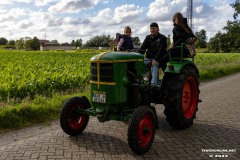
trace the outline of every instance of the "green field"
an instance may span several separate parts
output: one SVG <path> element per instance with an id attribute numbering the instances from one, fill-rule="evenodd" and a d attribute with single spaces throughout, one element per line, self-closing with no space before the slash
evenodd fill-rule
<path id="1" fill-rule="evenodd" d="M 70 53 L 62 52 L 34 52 L 12 51 L 1 51 L 0 54 L 1 57 L 0 62 L 0 100 L 4 101 L 11 99 L 22 99 L 26 97 L 34 98 L 35 95 L 51 96 L 52 93 L 75 89 L 84 88 L 89 81 L 90 64 L 89 59 L 97 53 L 80 53 L 68 52 Z"/>
<path id="2" fill-rule="evenodd" d="M 197 56 L 195 58 L 195 62 L 200 72 L 200 79 L 201 81 L 210 80 L 227 75 L 235 73 L 240 72 L 240 53 L 200 53 L 202 54 L 197 54 Z"/>
<path id="3" fill-rule="evenodd" d="M 15 51 L 0 51 L 0 99 L 0 132 L 10 128 L 17 128 L 41 122 L 46 122 L 58 118 L 61 107 L 64 101 L 74 96 L 89 95 L 89 90 L 85 88 L 89 85 L 90 74 L 90 58 L 99 52 L 94 51 L 88 52 L 53 52 L 55 51 L 43 52 Z M 213 53 L 196 54 L 195 61 L 200 73 L 200 80 L 202 81 L 215 79 L 215 78 L 235 73 L 240 72 L 240 53 Z"/>
<path id="4" fill-rule="evenodd" d="M 17 100 L 21 100 L 24 98 L 29 97 L 33 99 L 35 95 L 50 96 L 54 93 L 65 91 L 72 91 L 81 88 L 85 88 L 89 84 L 90 76 L 90 58 L 98 52 L 88 52 L 84 53 L 78 52 L 40 52 L 18 51 L 0 51 L 1 60 L 0 61 L 0 101 L 6 101 L 12 99 Z M 208 54 L 199 54 L 195 57 L 195 61 L 200 71 L 200 76 L 201 80 L 206 80 L 233 73 L 240 71 L 240 54 L 235 53 L 219 54 Z"/>

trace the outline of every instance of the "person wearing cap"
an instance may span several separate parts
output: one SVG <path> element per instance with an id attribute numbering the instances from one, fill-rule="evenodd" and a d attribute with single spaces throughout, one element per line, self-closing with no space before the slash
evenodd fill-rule
<path id="1" fill-rule="evenodd" d="M 152 75 L 151 85 L 152 87 L 156 87 L 158 80 L 159 75 L 158 68 L 160 67 L 164 70 L 166 67 L 166 63 L 168 62 L 169 58 L 167 54 L 167 39 L 164 35 L 159 33 L 159 28 L 157 23 L 154 22 L 150 24 L 150 32 L 151 34 L 146 36 L 141 47 L 141 50 L 146 52 L 146 55 L 144 59 L 144 62 L 147 66 L 150 62 L 151 63 L 151 67 Z M 141 54 L 144 54 L 145 52 L 144 53 Z"/>

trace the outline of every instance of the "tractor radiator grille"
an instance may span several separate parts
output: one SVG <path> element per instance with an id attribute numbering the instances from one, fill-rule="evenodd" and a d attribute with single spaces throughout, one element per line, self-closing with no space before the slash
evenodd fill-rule
<path id="1" fill-rule="evenodd" d="M 113 68 L 113 64 L 111 63 L 100 63 L 100 75 L 99 73 L 100 77 L 100 82 L 112 82 L 114 81 Z M 94 81 L 98 81 L 98 76 L 97 63 L 91 63 L 91 80 Z"/>

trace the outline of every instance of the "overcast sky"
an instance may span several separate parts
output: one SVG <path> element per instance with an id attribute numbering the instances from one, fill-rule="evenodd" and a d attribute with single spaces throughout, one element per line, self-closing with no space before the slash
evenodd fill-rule
<path id="1" fill-rule="evenodd" d="M 124 26 L 129 25 L 132 29 L 132 36 L 138 36 L 142 42 L 147 34 L 149 34 L 149 24 L 152 22 L 156 22 L 159 24 L 160 32 L 165 35 L 172 35 L 172 30 L 173 26 L 172 19 L 172 15 L 176 12 L 182 12 L 186 17 L 187 3 L 188 0 L 0 0 L 0 37 L 3 37 L 9 40 L 16 40 L 27 36 L 32 38 L 35 36 L 40 39 L 57 40 L 61 43 L 67 42 L 69 43 L 74 39 L 82 39 L 84 43 L 92 37 L 99 35 L 106 35 L 115 36 L 116 31 L 117 32 L 123 33 Z M 233 13 L 234 11 L 230 5 L 236 0 L 193 0 L 194 32 L 204 29 L 206 30 L 208 39 L 213 36 L 225 26 L 228 20 L 233 20 Z"/>

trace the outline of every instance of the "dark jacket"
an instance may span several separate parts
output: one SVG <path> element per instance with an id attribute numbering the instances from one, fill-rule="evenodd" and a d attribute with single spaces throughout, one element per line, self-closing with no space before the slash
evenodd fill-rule
<path id="1" fill-rule="evenodd" d="M 176 46 L 181 46 L 181 44 L 185 42 L 188 38 L 192 37 L 196 37 L 192 34 L 190 34 L 184 29 L 180 26 L 174 23 L 173 34 L 173 45 Z"/>
<path id="2" fill-rule="evenodd" d="M 124 41 L 121 47 L 125 50 L 130 50 L 128 49 L 132 50 L 134 48 L 132 39 L 130 39 L 132 38 L 125 35 L 119 35 L 121 36 L 119 37 L 124 39 Z"/>
<path id="3" fill-rule="evenodd" d="M 154 37 L 151 35 L 146 36 L 146 37 L 141 47 L 141 50 L 148 50 L 146 54 L 146 57 L 150 59 L 154 59 L 159 62 L 167 53 L 167 38 L 163 35 L 159 33 L 158 34 L 158 35 Z"/>

